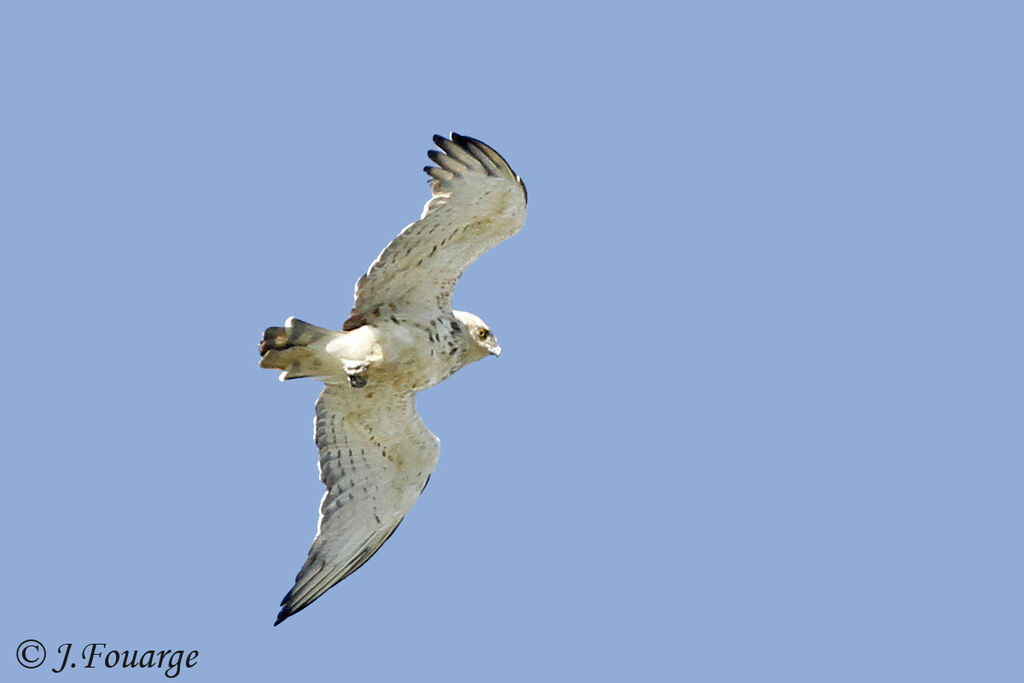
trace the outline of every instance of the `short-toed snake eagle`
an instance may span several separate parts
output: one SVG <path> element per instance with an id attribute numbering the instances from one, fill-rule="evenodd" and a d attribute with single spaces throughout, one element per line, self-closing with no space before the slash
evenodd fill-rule
<path id="1" fill-rule="evenodd" d="M 450 139 L 434 136 L 437 149 L 427 153 L 436 166 L 427 166 L 432 192 L 420 218 L 405 228 L 382 252 L 356 284 L 354 308 L 340 331 L 325 329 L 289 317 L 284 326 L 267 328 L 259 347 L 261 367 L 281 369 L 281 380 L 312 376 L 326 385 L 316 403 L 315 440 L 319 450 L 320 476 L 327 490 L 322 499 L 316 537 L 292 588 L 285 596 L 276 624 L 304 608 L 367 561 L 395 530 L 423 489 L 439 457 L 439 441 L 420 420 L 415 407 L 415 393 L 440 382 L 468 364 L 502 351 L 490 329 L 476 315 L 451 309 L 452 292 L 463 271 L 483 253 L 519 231 L 525 222 L 527 196 L 524 184 L 499 154 L 479 140 L 453 133 Z"/>

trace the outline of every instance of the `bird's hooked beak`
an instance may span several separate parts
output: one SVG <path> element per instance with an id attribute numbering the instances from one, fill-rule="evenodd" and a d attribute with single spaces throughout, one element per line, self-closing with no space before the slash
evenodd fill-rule
<path id="1" fill-rule="evenodd" d="M 497 357 L 501 355 L 501 346 L 497 346 L 490 350 L 491 354 Z"/>

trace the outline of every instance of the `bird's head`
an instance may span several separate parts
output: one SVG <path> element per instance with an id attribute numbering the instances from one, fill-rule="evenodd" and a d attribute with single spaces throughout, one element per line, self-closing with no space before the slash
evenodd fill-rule
<path id="1" fill-rule="evenodd" d="M 501 350 L 496 338 L 485 323 L 476 315 L 462 311 L 453 311 L 454 316 L 462 325 L 470 340 L 468 347 L 468 352 L 471 362 L 490 355 L 500 356 Z"/>

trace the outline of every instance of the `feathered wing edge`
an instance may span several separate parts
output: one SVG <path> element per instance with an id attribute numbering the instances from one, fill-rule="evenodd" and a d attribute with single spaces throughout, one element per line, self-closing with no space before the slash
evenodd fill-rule
<path id="1" fill-rule="evenodd" d="M 280 602 L 281 608 L 277 616 L 274 626 L 278 625 L 291 616 L 306 608 L 333 586 L 353 573 L 369 560 L 392 535 L 404 519 L 404 517 L 381 537 L 377 533 L 378 540 L 368 539 L 368 543 L 353 557 L 349 564 L 339 568 L 333 568 L 320 561 L 318 567 L 311 556 L 296 577 L 296 582 Z M 305 574 L 316 566 L 315 572 L 304 581 Z"/>
<path id="2" fill-rule="evenodd" d="M 473 161 L 478 162 L 488 175 L 499 177 L 503 176 L 518 183 L 522 189 L 524 202 L 528 204 L 528 195 L 525 184 L 501 155 L 485 143 L 477 139 L 452 132 L 449 140 L 440 135 L 434 135 L 432 140 L 443 152 L 432 150 L 428 151 L 428 156 L 437 166 L 425 166 L 423 170 L 432 178 L 431 187 L 433 194 L 443 193 L 443 183 L 450 182 L 459 173 L 474 165 Z"/>
<path id="3" fill-rule="evenodd" d="M 441 305 L 442 310 L 450 305 L 451 292 L 463 271 L 482 254 L 520 230 L 525 220 L 526 190 L 522 181 L 498 153 L 479 140 L 453 133 L 451 140 L 435 134 L 433 141 L 441 149 L 428 151 L 428 157 L 438 165 L 423 167 L 430 178 L 432 194 L 418 220 L 406 226 L 380 253 L 356 283 L 354 306 L 342 329 L 348 331 L 373 321 L 383 313 L 390 314 L 405 305 Z"/>
<path id="4" fill-rule="evenodd" d="M 330 588 L 363 566 L 392 535 L 424 489 L 439 457 L 439 441 L 425 426 L 417 413 L 414 394 L 396 394 L 389 399 L 383 395 L 371 402 L 360 400 L 353 405 L 346 399 L 354 389 L 341 385 L 326 385 L 316 404 L 316 442 L 320 451 L 319 463 L 321 478 L 327 489 L 321 502 L 316 535 L 302 568 L 295 577 L 295 583 L 282 600 L 275 626 L 312 603 Z M 375 436 L 373 426 L 386 425 L 392 430 L 387 436 L 378 429 Z"/>

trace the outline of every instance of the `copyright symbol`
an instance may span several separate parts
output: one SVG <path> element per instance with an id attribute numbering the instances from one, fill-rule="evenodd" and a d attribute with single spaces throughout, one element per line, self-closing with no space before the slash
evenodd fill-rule
<path id="1" fill-rule="evenodd" d="M 23 668 L 33 669 L 38 667 L 45 661 L 46 653 L 44 646 L 39 641 L 32 639 L 26 639 L 18 647 L 16 653 L 18 662 Z"/>

